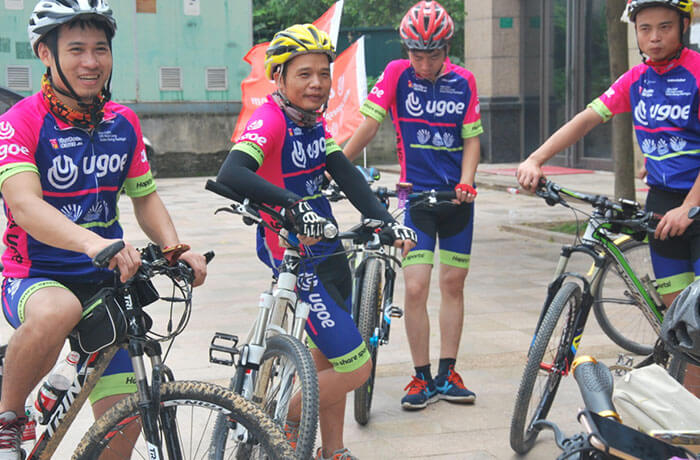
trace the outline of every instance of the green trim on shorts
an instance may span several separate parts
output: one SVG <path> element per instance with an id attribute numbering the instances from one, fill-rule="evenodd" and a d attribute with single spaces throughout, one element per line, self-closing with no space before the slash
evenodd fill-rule
<path id="1" fill-rule="evenodd" d="M 318 349 L 318 347 L 313 341 L 310 336 L 307 335 L 306 338 L 306 342 L 309 349 Z"/>
<path id="2" fill-rule="evenodd" d="M 125 372 L 101 377 L 93 390 L 89 396 L 89 399 L 92 404 L 106 397 L 122 394 L 128 394 L 135 393 L 137 389 L 133 372 Z"/>
<path id="3" fill-rule="evenodd" d="M 24 323 L 24 316 L 25 304 L 31 295 L 41 289 L 49 287 L 57 287 L 65 289 L 70 291 L 68 288 L 56 281 L 50 280 L 45 280 L 47 281 L 42 281 L 31 286 L 23 293 L 19 301 L 18 306 L 18 315 L 20 323 Z"/>
<path id="4" fill-rule="evenodd" d="M 440 249 L 439 252 L 440 259 L 440 263 L 446 265 L 461 268 L 468 269 L 470 265 L 470 255 L 447 250 Z"/>
<path id="5" fill-rule="evenodd" d="M 686 272 L 665 278 L 657 278 L 658 288 L 659 295 L 663 295 L 681 291 L 696 279 L 694 272 Z"/>
<path id="6" fill-rule="evenodd" d="M 369 352 L 364 342 L 364 340 L 359 346 L 347 354 L 334 358 L 329 358 L 329 362 L 332 364 L 335 371 L 341 373 L 347 373 L 352 372 L 358 369 L 368 362 L 370 358 Z"/>
<path id="7" fill-rule="evenodd" d="M 402 264 L 402 268 L 413 265 L 425 264 L 432 265 L 434 264 L 434 252 L 427 250 L 414 250 L 409 252 L 407 256 L 403 258 Z"/>

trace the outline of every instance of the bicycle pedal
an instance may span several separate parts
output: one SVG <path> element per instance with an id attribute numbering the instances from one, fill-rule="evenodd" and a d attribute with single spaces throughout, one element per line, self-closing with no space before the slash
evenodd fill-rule
<path id="1" fill-rule="evenodd" d="M 211 342 L 209 349 L 209 360 L 211 363 L 229 366 L 233 366 L 235 363 L 235 356 L 240 352 L 237 347 L 238 337 L 234 335 L 218 332 L 216 332 Z M 232 342 L 232 346 L 228 344 Z"/>
<path id="2" fill-rule="evenodd" d="M 393 305 L 389 308 L 389 316 L 393 318 L 402 318 L 403 314 L 404 314 L 403 311 L 400 307 Z"/>

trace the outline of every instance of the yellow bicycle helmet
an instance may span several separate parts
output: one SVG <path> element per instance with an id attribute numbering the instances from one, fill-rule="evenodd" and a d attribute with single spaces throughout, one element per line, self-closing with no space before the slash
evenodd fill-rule
<path id="1" fill-rule="evenodd" d="M 335 59 L 335 50 L 327 33 L 321 31 L 312 24 L 297 24 L 275 34 L 269 46 L 266 51 L 265 66 L 266 75 L 269 79 L 273 79 L 273 75 L 279 66 L 281 66 L 298 55 L 310 53 L 322 53 L 326 54 L 332 63 Z"/>
<path id="2" fill-rule="evenodd" d="M 647 7 L 657 6 L 661 6 L 677 10 L 683 17 L 691 18 L 693 11 L 693 0 L 628 0 L 623 17 L 623 21 L 635 22 L 636 15 L 641 10 Z"/>

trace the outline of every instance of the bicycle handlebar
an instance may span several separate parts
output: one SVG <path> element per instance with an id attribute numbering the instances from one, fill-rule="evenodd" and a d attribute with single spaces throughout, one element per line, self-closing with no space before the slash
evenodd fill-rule
<path id="1" fill-rule="evenodd" d="M 700 207 L 692 207 L 689 212 L 688 214 L 688 218 L 691 219 L 696 220 L 700 220 Z"/>
<path id="2" fill-rule="evenodd" d="M 619 422 L 621 421 L 612 401 L 612 395 L 614 384 L 613 377 L 608 367 L 589 356 L 583 356 L 576 358 L 572 366 L 574 377 L 577 383 L 586 408 L 599 415 L 605 417 L 613 418 Z"/>
<path id="3" fill-rule="evenodd" d="M 406 193 L 406 199 L 410 201 L 420 202 L 427 201 L 431 204 L 435 204 L 439 202 L 450 201 L 456 198 L 456 194 L 454 190 L 444 190 L 440 191 L 431 189 L 426 191 Z M 338 188 L 337 184 L 333 183 L 323 190 L 324 195 L 330 202 L 336 202 L 347 199 L 346 195 Z M 399 197 L 399 192 L 396 190 L 391 190 L 384 186 L 371 188 L 373 194 L 380 200 Z"/>
<path id="4" fill-rule="evenodd" d="M 608 222 L 628 228 L 636 232 L 654 233 L 656 224 L 662 217 L 658 214 L 644 211 L 639 203 L 621 198 L 616 202 L 602 195 L 593 195 L 566 189 L 551 181 L 542 178 L 535 193 L 546 201 L 549 206 L 560 204 L 568 207 L 567 202 L 561 197 L 564 195 L 591 204 Z"/>
<path id="5" fill-rule="evenodd" d="M 269 226 L 274 231 L 278 233 L 281 227 L 292 233 L 298 232 L 293 222 L 284 212 L 280 212 L 271 206 L 263 203 L 258 203 L 242 197 L 237 193 L 225 185 L 210 179 L 206 181 L 205 189 L 230 199 L 236 203 L 227 208 L 221 208 L 217 211 L 224 211 L 234 213 L 242 216 L 244 223 L 251 225 L 255 223 Z M 338 231 L 337 227 L 331 222 L 324 218 L 323 238 L 327 240 L 331 240 L 337 237 Z M 279 228 L 273 228 L 261 217 L 260 212 L 263 212 L 269 216 Z M 287 240 L 287 242 L 297 247 L 296 242 Z"/>

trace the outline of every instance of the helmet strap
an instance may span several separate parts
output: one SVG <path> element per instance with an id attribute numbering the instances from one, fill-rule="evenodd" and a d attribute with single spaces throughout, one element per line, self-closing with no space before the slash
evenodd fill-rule
<path id="1" fill-rule="evenodd" d="M 290 119 L 295 123 L 303 127 L 313 127 L 317 122 L 318 117 L 322 115 L 326 108 L 326 103 L 321 107 L 319 111 L 312 111 L 306 110 L 292 103 L 283 93 L 279 88 L 278 90 L 272 93 L 272 97 L 275 102 Z"/>

